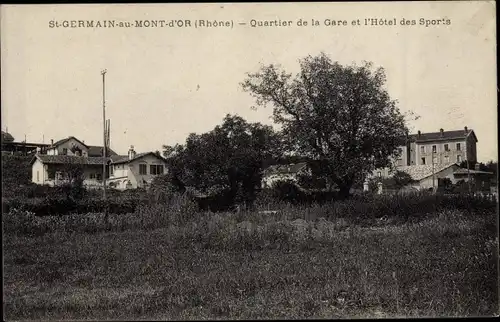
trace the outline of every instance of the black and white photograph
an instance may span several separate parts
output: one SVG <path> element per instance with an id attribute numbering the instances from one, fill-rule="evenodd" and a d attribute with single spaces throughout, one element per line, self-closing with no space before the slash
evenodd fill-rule
<path id="1" fill-rule="evenodd" d="M 499 315 L 498 163 L 496 1 L 403 1 L 399 2 L 324 2 L 93 4 L 0 5 L 1 88 L 3 320 L 12 321 L 363 319 L 398 318 L 494 317 Z"/>

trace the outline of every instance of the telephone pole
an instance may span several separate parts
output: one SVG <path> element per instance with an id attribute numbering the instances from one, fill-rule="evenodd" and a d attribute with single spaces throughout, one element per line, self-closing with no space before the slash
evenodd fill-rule
<path id="1" fill-rule="evenodd" d="M 468 181 L 467 179 L 468 185 L 468 191 L 470 195 L 471 193 L 471 183 L 470 174 L 469 159 L 467 155 L 467 151 L 466 150 L 466 155 L 467 171 L 467 175 Z"/>
<path id="2" fill-rule="evenodd" d="M 435 155 L 433 151 L 432 156 L 432 179 L 433 189 L 433 193 L 436 192 L 435 181 L 435 172 L 434 155 Z"/>
<path id="3" fill-rule="evenodd" d="M 107 221 L 108 211 L 107 207 L 106 184 L 106 158 L 107 142 L 106 127 L 105 104 L 105 75 L 108 71 L 105 69 L 101 71 L 102 79 L 103 83 L 102 84 L 102 89 L 103 91 L 102 96 L 103 102 L 102 100 L 103 116 L 103 198 L 104 206 L 105 218 Z"/>

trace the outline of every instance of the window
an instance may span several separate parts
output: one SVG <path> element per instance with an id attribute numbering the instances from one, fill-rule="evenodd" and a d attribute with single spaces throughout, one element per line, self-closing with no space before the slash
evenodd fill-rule
<path id="1" fill-rule="evenodd" d="M 457 163 L 461 163 L 462 159 L 460 155 L 457 155 Z"/>
<path id="2" fill-rule="evenodd" d="M 96 178 L 96 174 L 94 173 L 90 173 L 90 179 L 95 179 Z"/>
<path id="3" fill-rule="evenodd" d="M 444 144 L 444 149 L 445 151 L 449 151 L 449 145 L 448 144 Z"/>
<path id="4" fill-rule="evenodd" d="M 437 151 L 437 147 L 438 146 L 434 145 L 432 147 L 432 153 L 436 153 Z"/>
<path id="5" fill-rule="evenodd" d="M 97 173 L 96 175 L 96 179 L 99 181 L 103 180 L 102 179 L 102 174 L 101 173 Z"/>
<path id="6" fill-rule="evenodd" d="M 425 153 L 425 146 L 421 146 L 420 148 L 420 152 L 423 153 Z"/>
<path id="7" fill-rule="evenodd" d="M 422 160 L 421 161 L 422 165 L 425 165 L 426 163 L 425 157 L 424 157 L 420 159 Z"/>
<path id="8" fill-rule="evenodd" d="M 139 164 L 139 174 L 142 175 L 146 175 L 147 173 L 147 165 L 145 164 Z"/>
<path id="9" fill-rule="evenodd" d="M 456 150 L 459 151 L 461 150 L 461 145 L 462 144 L 458 143 L 456 145 Z"/>
<path id="10" fill-rule="evenodd" d="M 63 148 L 63 155 L 67 155 L 68 149 L 67 148 Z"/>
<path id="11" fill-rule="evenodd" d="M 449 160 L 449 156 L 445 156 L 444 158 L 444 162 L 447 163 L 451 162 Z"/>
<path id="12" fill-rule="evenodd" d="M 39 171 L 37 171 L 37 182 L 39 182 Z"/>
<path id="13" fill-rule="evenodd" d="M 159 175 L 163 174 L 163 165 L 150 165 L 150 174 L 153 175 Z"/>
<path id="14" fill-rule="evenodd" d="M 433 159 L 433 163 L 436 164 L 438 163 L 438 160 L 435 156 Z"/>
<path id="15" fill-rule="evenodd" d="M 378 177 L 381 177 L 382 175 L 382 173 L 380 171 L 377 173 Z"/>
<path id="16" fill-rule="evenodd" d="M 113 176 L 114 172 L 114 166 L 110 165 L 109 168 L 109 175 L 112 176 Z"/>

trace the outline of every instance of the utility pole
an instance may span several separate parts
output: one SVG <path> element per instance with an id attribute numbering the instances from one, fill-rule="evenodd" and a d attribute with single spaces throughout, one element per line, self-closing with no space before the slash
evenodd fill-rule
<path id="1" fill-rule="evenodd" d="M 468 181 L 467 179 L 468 185 L 468 191 L 470 195 L 471 192 L 471 183 L 470 179 L 469 160 L 467 156 L 467 150 L 465 151 L 466 157 L 467 169 L 467 173 Z"/>
<path id="2" fill-rule="evenodd" d="M 107 222 L 108 212 L 107 206 L 106 185 L 106 156 L 107 144 L 106 131 L 106 127 L 105 104 L 105 75 L 107 71 L 106 69 L 105 69 L 101 71 L 101 72 L 103 84 L 102 90 L 103 90 L 102 96 L 103 102 L 102 100 L 103 116 L 103 197 L 105 217 L 105 218 Z"/>
<path id="3" fill-rule="evenodd" d="M 433 188 L 433 192 L 435 192 L 435 173 L 434 156 L 434 151 L 432 154 L 432 178 Z"/>

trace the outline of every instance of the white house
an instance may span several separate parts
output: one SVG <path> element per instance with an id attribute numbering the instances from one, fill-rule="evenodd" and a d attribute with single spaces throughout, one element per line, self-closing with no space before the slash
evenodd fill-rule
<path id="1" fill-rule="evenodd" d="M 95 157 L 103 157 L 103 146 L 93 146 L 87 145 L 73 136 L 69 136 L 68 138 L 63 139 L 56 142 L 52 142 L 44 151 L 40 151 L 41 154 L 54 155 L 67 155 L 72 156 Z M 106 156 L 116 155 L 116 153 L 108 147 L 106 152 Z"/>
<path id="2" fill-rule="evenodd" d="M 76 165 L 81 168 L 84 179 L 84 185 L 88 187 L 97 187 L 102 186 L 103 158 L 101 157 L 87 157 L 72 155 L 46 155 L 37 153 L 33 158 L 31 162 L 32 170 L 32 182 L 37 184 L 55 186 L 67 182 L 71 177 L 71 166 Z"/>
<path id="3" fill-rule="evenodd" d="M 79 168 L 82 172 L 84 185 L 89 188 L 101 188 L 103 184 L 103 168 L 105 162 L 107 170 L 106 184 L 111 187 L 122 190 L 143 187 L 147 187 L 155 176 L 165 174 L 167 170 L 166 160 L 154 152 L 136 153 L 132 146 L 127 155 L 118 155 L 109 149 L 105 160 L 102 156 L 102 147 L 85 145 L 82 141 L 72 137 L 53 143 L 45 152 L 48 154 L 43 154 L 39 150 L 31 160 L 32 172 L 32 182 L 37 184 L 55 186 L 67 182 L 71 177 L 72 169 Z"/>
<path id="4" fill-rule="evenodd" d="M 478 163 L 475 169 L 468 169 L 460 167 L 458 163 L 452 163 L 448 164 L 402 166 L 386 173 L 379 173 L 377 176 L 384 178 L 392 176 L 396 170 L 408 173 L 415 182 L 410 186 L 417 190 L 423 190 L 433 188 L 437 188 L 440 184 L 441 180 L 448 178 L 453 185 L 460 181 L 466 182 L 470 180 L 479 185 L 479 187 L 486 187 L 489 189 L 491 177 L 492 177 L 493 173 L 479 170 Z"/>
<path id="5" fill-rule="evenodd" d="M 306 162 L 299 162 L 301 163 L 282 165 L 272 165 L 265 169 L 263 173 L 262 184 L 263 187 L 271 187 L 274 182 L 281 181 L 290 180 L 296 182 L 300 175 L 311 175 L 311 170 Z"/>
<path id="6" fill-rule="evenodd" d="M 117 189 L 122 190 L 133 188 L 147 188 L 155 176 L 166 174 L 167 168 L 166 160 L 162 157 L 154 152 L 138 153 L 135 152 L 132 145 L 127 155 L 116 155 L 110 157 L 109 174 L 109 185 Z"/>

